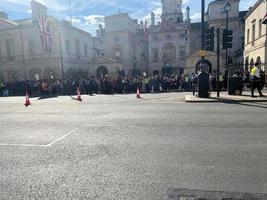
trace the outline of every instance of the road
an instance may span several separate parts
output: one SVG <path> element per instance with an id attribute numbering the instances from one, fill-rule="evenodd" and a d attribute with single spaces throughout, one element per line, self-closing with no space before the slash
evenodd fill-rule
<path id="1" fill-rule="evenodd" d="M 61 97 L 41 100 L 31 99 L 32 105 L 27 108 L 23 107 L 24 97 L 16 97 L 0 98 L 0 199 L 6 200 L 23 199 L 78 199 L 104 200 L 109 199 L 124 200 L 159 200 L 166 199 L 167 188 L 183 188 L 218 191 L 231 191 L 261 193 L 267 193 L 267 102 L 241 103 L 210 103 L 192 104 L 184 102 L 184 93 L 169 93 L 167 94 L 152 94 L 142 95 L 143 99 L 136 99 L 134 95 L 111 95 L 83 96 L 83 103 L 72 100 L 68 97 Z"/>

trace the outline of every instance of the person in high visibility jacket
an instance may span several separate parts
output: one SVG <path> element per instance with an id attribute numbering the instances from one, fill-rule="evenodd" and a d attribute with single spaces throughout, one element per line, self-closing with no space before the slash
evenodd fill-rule
<path id="1" fill-rule="evenodd" d="M 260 96 L 260 97 L 264 97 L 264 96 L 261 91 L 260 80 L 261 82 L 260 72 L 259 68 L 257 67 L 259 67 L 259 63 L 257 62 L 252 68 L 250 72 L 251 78 L 251 97 L 257 97 L 255 96 L 254 95 L 254 91 L 256 87 L 258 91 L 258 92 Z"/>

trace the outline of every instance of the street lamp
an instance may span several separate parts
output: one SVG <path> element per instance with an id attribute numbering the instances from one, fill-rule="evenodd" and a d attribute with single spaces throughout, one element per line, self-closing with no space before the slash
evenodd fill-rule
<path id="1" fill-rule="evenodd" d="M 226 31 L 228 31 L 229 17 L 229 13 L 231 10 L 231 5 L 228 1 L 227 3 L 224 7 L 224 11 L 226 14 Z M 225 74 L 227 80 L 228 78 L 228 48 L 226 48 L 226 72 Z"/>
<path id="2" fill-rule="evenodd" d="M 228 25 L 229 27 L 228 23 L 229 25 L 229 13 L 231 10 L 231 5 L 228 1 L 227 3 L 224 7 L 224 11 L 226 14 L 226 30 L 228 30 Z M 226 47 L 226 62 L 228 65 L 227 59 L 228 54 L 227 56 L 227 54 L 228 52 Z"/>
<path id="3" fill-rule="evenodd" d="M 65 79 L 64 68 L 63 54 L 62 43 L 62 31 L 59 24 L 57 26 L 57 30 L 59 35 L 59 39 L 60 51 L 60 56 L 61 66 L 62 76 L 62 80 L 63 80 Z"/>

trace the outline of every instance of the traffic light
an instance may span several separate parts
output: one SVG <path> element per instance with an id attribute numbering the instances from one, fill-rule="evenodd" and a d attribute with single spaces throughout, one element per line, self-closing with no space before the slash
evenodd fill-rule
<path id="1" fill-rule="evenodd" d="M 228 57 L 228 64 L 233 64 L 233 58 L 232 57 Z"/>
<path id="2" fill-rule="evenodd" d="M 233 30 L 224 30 L 223 33 L 223 49 L 228 49 L 233 47 L 233 42 L 232 44 L 233 40 Z"/>
<path id="3" fill-rule="evenodd" d="M 208 51 L 214 51 L 214 27 L 210 27 L 212 28 L 206 30 L 205 35 L 205 50 Z"/>

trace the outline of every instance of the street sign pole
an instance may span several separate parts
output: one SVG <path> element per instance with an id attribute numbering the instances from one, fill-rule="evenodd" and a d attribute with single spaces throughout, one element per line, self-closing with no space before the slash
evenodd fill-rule
<path id="1" fill-rule="evenodd" d="M 202 7 L 201 8 L 201 15 L 202 31 L 201 29 L 202 33 L 202 48 L 200 49 L 205 50 L 205 0 L 202 0 L 201 3 Z M 203 56 L 201 56 L 201 71 L 204 70 L 204 65 L 205 57 Z"/>
<path id="2" fill-rule="evenodd" d="M 220 79 L 219 81 L 220 74 L 219 76 L 220 72 L 220 30 L 218 27 L 216 32 L 217 34 L 217 97 L 220 97 Z"/>

